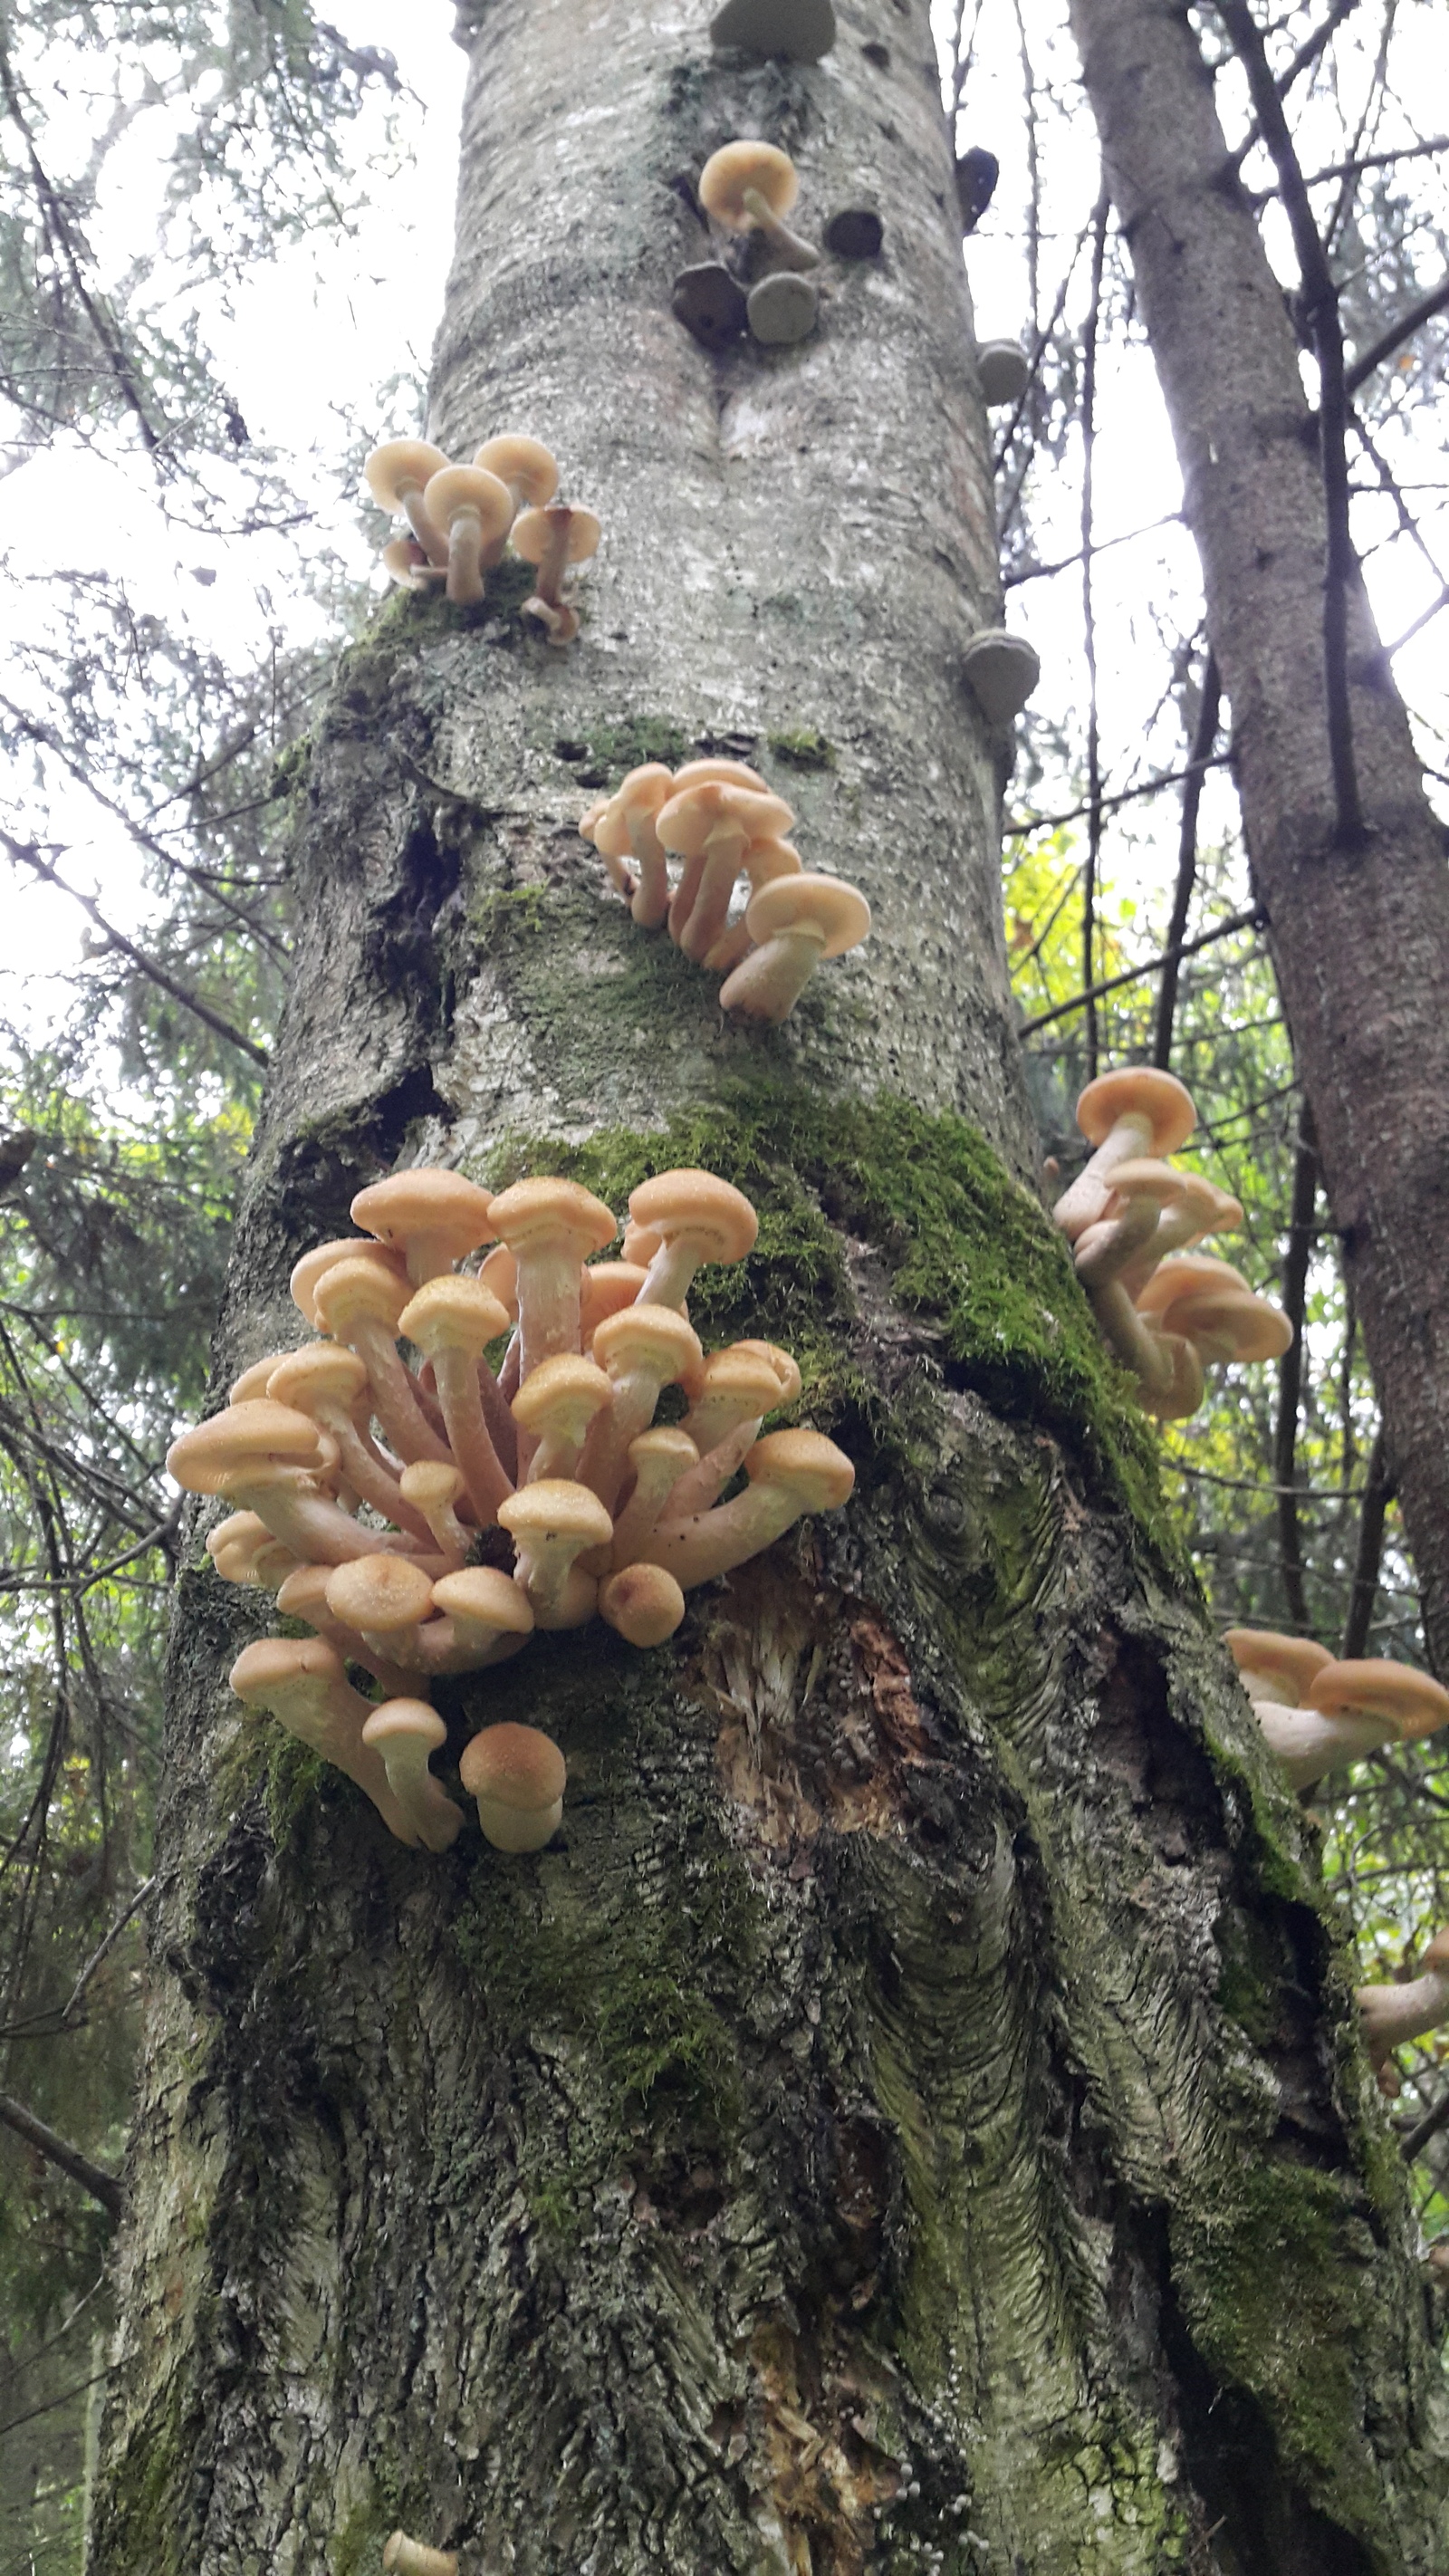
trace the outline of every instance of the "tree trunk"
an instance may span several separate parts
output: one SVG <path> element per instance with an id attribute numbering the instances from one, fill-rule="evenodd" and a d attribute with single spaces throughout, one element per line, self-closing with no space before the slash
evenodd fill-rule
<path id="1" fill-rule="evenodd" d="M 1369 837 L 1350 848 L 1338 836 L 1322 645 L 1327 524 L 1315 433 L 1283 292 L 1269 267 L 1247 196 L 1235 176 L 1190 17 L 1158 0 L 1072 0 L 1084 75 L 1183 472 L 1187 515 L 1203 563 L 1209 634 L 1232 709 L 1234 758 L 1251 869 L 1270 916 L 1273 953 L 1300 1073 L 1313 1111 L 1330 1208 L 1341 1231 L 1420 1585 L 1428 1646 L 1436 1669 L 1449 1672 L 1449 1086 L 1449 885 L 1442 828 L 1425 798 L 1407 719 L 1361 593 L 1351 600 L 1348 668 L 1352 745 Z"/>
<path id="2" fill-rule="evenodd" d="M 505 425 L 547 437 L 606 531 L 579 644 L 554 653 L 519 622 L 516 579 L 476 612 L 398 597 L 346 662 L 313 748 L 299 851 L 300 957 L 238 1237 L 219 1376 L 297 1332 L 284 1281 L 299 1248 L 342 1227 L 351 1192 L 395 1159 L 452 1156 L 483 1178 L 565 1168 L 616 1206 L 649 1169 L 695 1160 L 746 1187 L 763 1213 L 758 1253 L 695 1284 L 705 1340 L 764 1333 L 801 1357 L 809 1412 L 857 1461 L 857 1498 L 692 1600 L 677 1638 L 641 1656 L 596 1624 L 441 1693 L 452 1759 L 485 1717 L 544 1722 L 570 1763 L 563 1834 L 539 1857 L 507 1861 L 466 1832 L 446 1859 L 404 1851 L 352 1789 L 237 1713 L 224 1674 L 261 1611 L 191 1562 L 178 1611 L 153 2013 L 133 2150 L 92 2576 L 372 2576 L 391 2525 L 459 2551 L 463 2574 L 759 2570 L 1421 2571 L 1443 2565 L 1443 2467 L 1425 2294 L 1300 1812 L 1273 1771 L 1160 1517 L 1148 1433 L 1119 1396 L 1058 1238 L 1018 1179 L 1033 1154 L 1013 1049 L 995 886 L 998 754 L 961 683 L 963 643 L 998 613 L 991 496 L 939 95 L 923 0 L 857 0 L 835 52 L 812 70 L 710 57 L 699 12 L 493 0 L 473 28 L 457 258 L 437 366 L 436 431 L 455 453 Z M 630 921 L 575 826 L 588 794 L 635 760 L 713 745 L 755 757 L 798 806 L 801 848 L 866 887 L 877 929 L 776 1031 L 723 1024 L 704 974 Z M 803 166 L 807 230 L 866 189 L 887 214 L 882 262 L 830 271 L 822 331 L 796 351 L 706 357 L 669 317 L 670 277 L 704 246 L 681 180 L 739 131 L 785 142 Z"/>

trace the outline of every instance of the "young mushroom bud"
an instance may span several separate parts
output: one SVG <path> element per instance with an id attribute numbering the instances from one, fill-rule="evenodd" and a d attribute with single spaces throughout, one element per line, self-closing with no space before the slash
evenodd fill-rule
<path id="1" fill-rule="evenodd" d="M 663 1643 L 680 1626 L 686 1609 L 684 1594 L 674 1577 L 659 1565 L 634 1563 L 609 1577 L 601 1587 L 598 1599 L 599 1616 L 631 1645 L 643 1649 Z"/>
<path id="2" fill-rule="evenodd" d="M 868 936 L 871 925 L 870 906 L 857 889 L 832 876 L 802 873 L 781 876 L 754 895 L 746 911 L 746 928 L 758 944 L 735 969 L 720 990 L 721 1008 L 777 1024 L 788 1017 L 818 962 L 852 950 Z"/>
<path id="3" fill-rule="evenodd" d="M 797 200 L 799 184 L 794 164 L 786 153 L 762 141 L 741 139 L 720 147 L 706 163 L 698 185 L 699 202 L 709 216 L 731 233 L 760 233 L 766 238 L 773 261 L 782 268 L 805 271 L 819 265 L 819 249 L 793 232 L 783 220 Z"/>
<path id="4" fill-rule="evenodd" d="M 836 22 L 832 0 L 726 0 L 710 24 L 711 41 L 716 48 L 734 48 L 806 63 L 818 62 L 836 41 Z"/>
<path id="5" fill-rule="evenodd" d="M 538 569 L 534 593 L 522 603 L 521 614 L 537 618 L 546 628 L 549 645 L 564 647 L 580 632 L 577 612 L 560 594 L 566 569 L 595 555 L 601 535 L 601 523 L 591 511 L 558 504 L 523 512 L 513 525 L 510 539 L 517 554 Z"/>
<path id="6" fill-rule="evenodd" d="M 567 1774 L 563 1755 L 543 1731 L 510 1722 L 485 1727 L 465 1748 L 459 1767 L 462 1786 L 476 1800 L 480 1826 L 486 1840 L 496 1849 L 515 1854 L 542 1849 L 560 1826 Z"/>
<path id="7" fill-rule="evenodd" d="M 1026 638 L 1003 629 L 985 629 L 974 635 L 966 647 L 962 662 L 963 674 L 989 724 L 1000 726 L 1010 724 L 1026 705 L 1040 678 L 1039 656 Z"/>
<path id="8" fill-rule="evenodd" d="M 484 553 L 507 536 L 514 517 L 513 502 L 507 486 L 494 475 L 475 467 L 449 466 L 433 476 L 424 492 L 424 508 L 430 520 L 447 532 L 447 598 L 456 604 L 475 604 L 485 597 L 482 573 Z"/>
<path id="9" fill-rule="evenodd" d="M 650 1258 L 639 1302 L 683 1309 L 696 1270 L 705 1263 L 734 1264 L 754 1249 L 759 1221 L 751 1202 L 731 1184 L 693 1167 L 662 1172 L 634 1189 L 627 1204 L 634 1225 L 656 1232 L 661 1246 Z"/>
<path id="10" fill-rule="evenodd" d="M 446 469 L 448 460 L 439 449 L 420 439 L 403 439 L 386 442 L 368 455 L 363 472 L 372 498 L 389 513 L 406 515 L 413 537 L 428 561 L 442 568 L 448 561 L 446 530 L 431 515 L 424 500 L 427 485 L 437 473 Z"/>
<path id="11" fill-rule="evenodd" d="M 230 1687 L 246 1705 L 264 1709 L 310 1748 L 352 1778 L 374 1804 L 390 1832 L 408 1845 L 415 1841 L 414 1831 L 396 1800 L 380 1756 L 363 1742 L 363 1730 L 372 1705 L 348 1684 L 341 1658 L 323 1638 L 301 1641 L 266 1638 L 246 1647 L 231 1668 Z"/>
<path id="12" fill-rule="evenodd" d="M 430 1661 L 432 1669 L 459 1672 L 477 1670 L 507 1660 L 521 1649 L 536 1626 L 533 1611 L 519 1585 L 495 1567 L 466 1567 L 440 1578 L 433 1586 L 433 1603 L 449 1632 L 445 1655 Z"/>
<path id="13" fill-rule="evenodd" d="M 395 1697 L 374 1708 L 362 1728 L 362 1743 L 381 1757 L 391 1790 L 417 1842 L 436 1854 L 449 1850 L 464 1822 L 463 1812 L 430 1773 L 429 1756 L 446 1742 L 447 1726 L 429 1704 L 410 1697 Z"/>
<path id="14" fill-rule="evenodd" d="M 455 2552 L 438 2550 L 412 2539 L 399 2529 L 393 2532 L 384 2546 L 382 2564 L 386 2576 L 457 2576 L 458 2560 Z"/>

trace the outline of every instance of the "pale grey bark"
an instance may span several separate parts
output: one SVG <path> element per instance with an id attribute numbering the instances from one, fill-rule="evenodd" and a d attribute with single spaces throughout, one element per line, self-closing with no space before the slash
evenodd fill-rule
<path id="1" fill-rule="evenodd" d="M 585 1137 L 618 1170 L 682 1109 L 704 1161 L 755 1155 L 768 1221 L 739 1329 L 809 1337 L 818 1406 L 860 1470 L 856 1501 L 694 1600 L 676 1641 L 641 1658 L 595 1627 L 444 1695 L 452 1759 L 485 1714 L 547 1722 L 571 1766 L 564 1835 L 540 1858 L 503 1863 L 468 1832 L 443 1861 L 403 1851 L 338 1780 L 308 1786 L 239 1720 L 223 1675 L 260 1612 L 196 1567 L 182 1583 L 152 2017 L 119 2275 L 122 2316 L 91 2576 L 374 2576 L 392 2523 L 459 2551 L 465 2576 L 1000 2569 L 1105 2576 L 1430 2576 L 1443 2557 L 1442 2450 L 1426 2306 L 1300 1813 L 1275 1777 L 1222 1657 L 1103 1462 L 1120 1430 L 1105 1399 L 1049 1393 L 1056 1357 L 1093 1349 L 1066 1260 L 1008 1174 L 1030 1168 L 994 892 L 999 755 L 959 684 L 962 645 L 997 606 L 983 416 L 974 392 L 946 142 L 922 0 L 845 5 L 838 51 L 811 71 L 713 61 L 700 10 L 493 4 L 475 26 L 459 235 L 437 378 L 437 430 L 456 451 L 505 426 L 547 436 L 608 530 L 579 647 L 552 655 L 502 602 L 469 617 L 401 602 L 347 664 L 313 750 L 300 852 L 304 935 L 238 1244 L 220 1373 L 287 1333 L 286 1266 L 394 1158 L 442 1150 L 485 1174 L 516 1138 Z M 707 978 L 631 926 L 574 826 L 589 789 L 657 724 L 753 753 L 800 808 L 799 845 L 866 886 L 878 930 L 776 1033 L 722 1028 Z M 814 220 L 867 179 L 890 224 L 881 267 L 834 278 L 821 338 L 795 354 L 706 359 L 669 318 L 669 279 L 701 242 L 671 182 L 739 129 L 791 144 Z M 967 1363 L 953 1315 L 1002 1232 L 1022 1249 Z M 891 1285 L 913 1242 L 897 1202 L 934 1227 L 944 1273 L 905 1306 Z M 798 771 L 770 740 L 810 732 L 832 765 Z"/>

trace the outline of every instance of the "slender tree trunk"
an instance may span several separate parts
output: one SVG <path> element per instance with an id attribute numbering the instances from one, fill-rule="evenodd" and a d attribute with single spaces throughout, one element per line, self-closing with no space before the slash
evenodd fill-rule
<path id="1" fill-rule="evenodd" d="M 1442 828 L 1425 798 L 1408 723 L 1361 593 L 1351 598 L 1348 668 L 1352 752 L 1369 835 L 1360 847 L 1338 838 L 1322 647 L 1327 525 L 1315 434 L 1283 293 L 1268 264 L 1247 196 L 1232 173 L 1209 79 L 1187 11 L 1152 0 L 1072 0 L 1084 73 L 1183 470 L 1187 515 L 1202 559 L 1210 636 L 1232 710 L 1234 756 L 1253 877 L 1270 913 L 1273 951 L 1300 1072 L 1313 1111 L 1328 1198 L 1345 1247 L 1420 1585 L 1431 1658 L 1449 1671 L 1449 1060 L 1449 883 Z"/>
<path id="2" fill-rule="evenodd" d="M 998 753 L 962 687 L 961 648 L 998 610 L 992 508 L 944 128 L 923 0 L 860 0 L 818 69 L 711 60 L 699 10 L 493 2 L 473 29 L 456 265 L 437 367 L 435 430 L 455 453 L 505 425 L 547 436 L 607 531 L 578 646 L 555 654 L 521 626 L 507 578 L 477 613 L 398 598 L 347 662 L 314 746 L 300 849 L 300 958 L 239 1234 L 219 1377 L 295 1331 L 286 1269 L 388 1162 L 441 1153 L 483 1176 L 568 1168 L 617 1205 L 646 1170 L 696 1159 L 747 1187 L 763 1213 L 758 1254 L 697 1284 L 705 1337 L 764 1332 L 802 1357 L 810 1412 L 857 1460 L 857 1499 L 705 1592 L 667 1648 L 639 1656 L 596 1626 L 443 1693 L 452 1758 L 487 1715 L 545 1722 L 569 1757 L 564 1832 L 542 1856 L 506 1861 L 467 1832 L 444 1860 L 403 1850 L 350 1788 L 239 1718 L 224 1673 L 261 1614 L 191 1561 L 178 1615 L 154 2007 L 133 2150 L 92 2576 L 372 2576 L 390 2526 L 459 2550 L 463 2575 L 813 2570 L 1406 2571 L 1442 2566 L 1443 2472 L 1432 2354 L 1398 2173 L 1359 2051 L 1310 1843 L 1171 1552 L 1142 1421 L 1120 1403 L 1060 1243 L 1018 1178 L 1032 1158 L 1011 1034 L 995 886 Z M 629 921 L 575 827 L 587 797 L 634 759 L 713 745 L 754 757 L 800 809 L 799 844 L 867 888 L 878 927 L 777 1032 L 723 1025 L 704 974 Z M 670 277 L 704 245 L 684 184 L 716 143 L 743 131 L 787 143 L 803 167 L 807 227 L 867 189 L 888 219 L 881 263 L 831 270 L 822 331 L 796 352 L 706 358 L 669 317 Z"/>

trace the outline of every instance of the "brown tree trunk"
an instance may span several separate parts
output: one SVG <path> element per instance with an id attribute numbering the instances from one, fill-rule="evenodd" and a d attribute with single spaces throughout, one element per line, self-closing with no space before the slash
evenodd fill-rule
<path id="1" fill-rule="evenodd" d="M 1232 709 L 1234 758 L 1253 879 L 1269 911 L 1273 952 L 1297 1060 L 1315 1121 L 1328 1199 L 1343 1238 L 1421 1590 L 1430 1657 L 1449 1672 L 1449 984 L 1449 882 L 1442 829 L 1425 797 L 1408 723 L 1361 594 L 1351 602 L 1349 689 L 1352 748 L 1369 835 L 1361 847 L 1340 843 L 1324 685 L 1323 631 L 1327 525 L 1314 428 L 1283 293 L 1268 264 L 1247 196 L 1235 176 L 1189 14 L 1158 0 L 1072 0 L 1084 74 L 1183 471 L 1187 514 L 1203 564 L 1209 633 Z"/>
<path id="2" fill-rule="evenodd" d="M 451 1155 L 481 1177 L 567 1168 L 615 1205 L 649 1169 L 698 1160 L 746 1187 L 763 1213 L 757 1255 L 698 1284 L 704 1338 L 765 1333 L 802 1358 L 809 1413 L 857 1462 L 856 1499 L 697 1595 L 675 1640 L 641 1656 L 595 1625 L 439 1694 L 456 1753 L 487 1716 L 545 1723 L 570 1763 L 563 1833 L 541 1856 L 506 1861 L 467 1831 L 446 1859 L 403 1850 L 351 1788 L 237 1713 L 224 1674 L 263 1612 L 191 1559 L 177 1620 L 154 2007 L 133 2151 L 91 2576 L 374 2576 L 391 2525 L 459 2551 L 463 2576 L 892 2570 L 1427 2576 L 1444 2562 L 1444 2465 L 1424 2290 L 1300 1809 L 1284 1791 L 1171 1548 L 1142 1421 L 1120 1402 L 1060 1241 L 1016 1176 L 1030 1165 L 995 894 L 998 754 L 961 681 L 963 644 L 999 611 L 986 452 L 925 0 L 860 0 L 818 69 L 711 58 L 699 11 L 493 0 L 473 30 L 456 267 L 436 372 L 436 431 L 454 452 L 505 426 L 547 436 L 607 531 L 578 646 L 554 654 L 520 623 L 511 576 L 478 612 L 398 598 L 347 662 L 313 748 L 300 846 L 300 959 L 239 1235 L 219 1378 L 298 1329 L 284 1281 L 303 1243 L 340 1230 L 352 1190 L 398 1158 Z M 800 809 L 799 845 L 867 888 L 877 931 L 777 1032 L 723 1025 L 707 977 L 628 919 L 575 826 L 584 803 L 632 760 L 714 745 L 754 757 Z M 888 217 L 882 262 L 830 271 L 822 331 L 796 351 L 707 358 L 670 318 L 670 278 L 704 243 L 680 183 L 737 132 L 787 143 L 803 167 L 806 228 L 867 190 Z"/>

